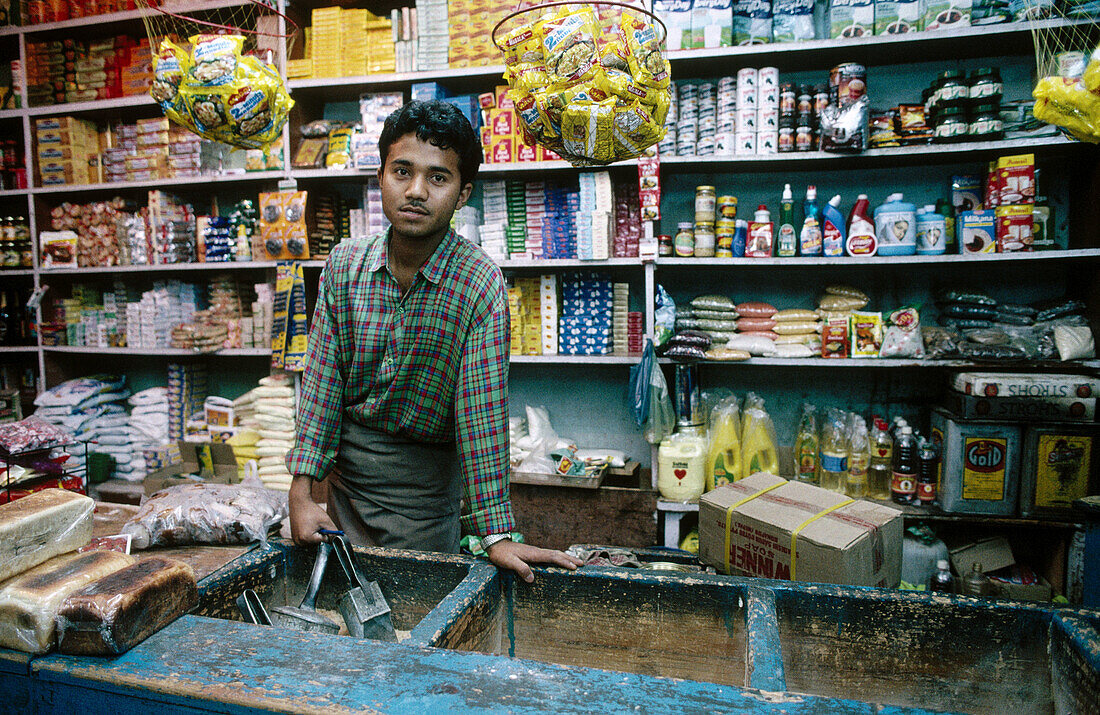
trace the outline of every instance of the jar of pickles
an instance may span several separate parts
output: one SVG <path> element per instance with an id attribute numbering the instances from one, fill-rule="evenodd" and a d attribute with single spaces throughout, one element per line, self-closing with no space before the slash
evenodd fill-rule
<path id="1" fill-rule="evenodd" d="M 679 222 L 678 229 L 673 241 L 675 253 L 675 257 L 694 257 L 695 241 L 692 222 Z"/>

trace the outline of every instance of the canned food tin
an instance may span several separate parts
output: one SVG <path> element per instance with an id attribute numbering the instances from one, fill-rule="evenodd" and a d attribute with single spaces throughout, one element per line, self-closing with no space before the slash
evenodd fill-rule
<path id="1" fill-rule="evenodd" d="M 780 101 L 779 92 L 778 88 L 770 87 L 761 89 L 760 92 L 758 105 L 762 108 L 769 108 L 778 110 Z"/>
<path id="2" fill-rule="evenodd" d="M 844 63 L 833 68 L 830 73 L 830 88 L 834 90 L 837 98 L 838 106 L 842 108 L 853 104 L 866 94 L 867 90 L 866 79 L 866 68 L 862 65 L 855 63 Z"/>
<path id="3" fill-rule="evenodd" d="M 758 85 L 762 88 L 779 88 L 779 70 L 775 67 L 765 67 L 758 70 Z"/>
<path id="4" fill-rule="evenodd" d="M 757 136 L 755 132 L 751 131 L 739 131 L 736 134 L 736 140 L 735 155 L 756 155 L 756 142 Z"/>
<path id="5" fill-rule="evenodd" d="M 717 198 L 717 219 L 719 223 L 727 221 L 735 221 L 737 213 L 738 200 L 736 196 L 726 195 Z M 736 228 L 731 226 L 730 228 Z"/>
<path id="6" fill-rule="evenodd" d="M 739 91 L 745 88 L 757 88 L 759 85 L 759 73 L 757 69 L 753 68 L 743 68 L 737 73 L 738 89 Z"/>
<path id="7" fill-rule="evenodd" d="M 778 130 L 779 126 L 779 115 L 778 110 L 771 108 L 760 108 L 757 114 L 757 128 L 759 132 L 769 131 L 769 132 Z"/>
<path id="8" fill-rule="evenodd" d="M 757 154 L 776 154 L 778 145 L 778 130 L 771 130 L 769 131 L 759 131 L 757 138 Z"/>
<path id="9" fill-rule="evenodd" d="M 758 113 L 756 109 L 741 109 L 737 111 L 736 130 L 747 132 L 757 130 L 757 123 Z"/>
<path id="10" fill-rule="evenodd" d="M 738 111 L 746 109 L 754 109 L 757 107 L 759 94 L 756 88 L 743 89 L 739 87 L 737 94 L 737 103 Z"/>

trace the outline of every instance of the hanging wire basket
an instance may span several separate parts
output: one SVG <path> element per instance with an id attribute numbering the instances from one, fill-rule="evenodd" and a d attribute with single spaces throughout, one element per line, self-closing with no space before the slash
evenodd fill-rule
<path id="1" fill-rule="evenodd" d="M 667 30 L 661 19 L 643 7 L 617 2 L 596 3 L 552 2 L 518 10 L 504 17 L 492 30 L 493 42 L 503 54 L 507 80 L 525 142 L 554 151 L 575 166 L 597 166 L 638 157 L 664 137 L 664 124 L 671 102 L 671 71 L 664 49 Z"/>
<path id="2" fill-rule="evenodd" d="M 245 149 L 262 149 L 279 140 L 293 104 L 282 77 L 274 65 L 279 43 L 294 36 L 297 26 L 286 15 L 259 0 L 243 0 L 235 5 L 210 9 L 194 3 L 159 4 L 154 0 L 137 0 L 144 10 L 143 19 L 154 55 L 154 81 L 150 94 L 160 105 L 169 119 L 203 137 Z"/>
<path id="3" fill-rule="evenodd" d="M 1050 20 L 1054 17 L 1055 5 L 1051 0 L 1027 0 L 1026 10 L 1034 45 L 1038 81 L 1033 92 L 1036 101 L 1033 112 L 1035 118 L 1055 126 L 1073 138 L 1090 143 L 1100 143 L 1100 56 L 1097 44 L 1100 39 L 1100 23 L 1096 18 L 1095 3 L 1072 0 L 1061 7 L 1066 19 L 1079 21 L 1072 24 Z"/>

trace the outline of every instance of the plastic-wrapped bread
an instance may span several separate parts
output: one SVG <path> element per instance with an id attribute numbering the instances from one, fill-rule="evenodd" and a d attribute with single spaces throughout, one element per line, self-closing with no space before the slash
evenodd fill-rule
<path id="1" fill-rule="evenodd" d="M 89 551 L 58 556 L 4 583 L 0 588 L 0 646 L 37 654 L 48 652 L 54 643 L 56 615 L 61 604 L 68 596 L 91 582 L 132 564 L 135 559 L 128 555 L 112 551 Z"/>
<path id="2" fill-rule="evenodd" d="M 193 569 L 185 563 L 165 557 L 154 556 L 146 558 L 97 580 L 69 596 L 60 607 L 57 618 L 57 640 L 61 653 L 79 655 L 111 655 L 125 652 L 194 607 L 199 600 Z"/>
<path id="3" fill-rule="evenodd" d="M 94 500 L 86 496 L 59 489 L 47 489 L 0 506 L 0 582 L 38 565 L 58 555 L 86 546 L 92 538 Z"/>

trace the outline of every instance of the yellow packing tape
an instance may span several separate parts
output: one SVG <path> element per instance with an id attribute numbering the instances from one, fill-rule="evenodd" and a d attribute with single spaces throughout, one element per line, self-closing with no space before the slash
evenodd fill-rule
<path id="1" fill-rule="evenodd" d="M 796 581 L 796 542 L 797 536 L 804 528 L 818 519 L 840 508 L 848 505 L 854 503 L 855 499 L 849 499 L 826 509 L 811 517 L 798 526 L 792 533 L 791 540 L 791 564 L 790 581 Z"/>
<path id="2" fill-rule="evenodd" d="M 724 553 L 725 573 L 730 574 L 730 552 L 731 530 L 732 512 L 738 507 L 788 482 L 781 481 L 756 493 L 736 502 L 728 507 L 726 514 L 725 537 L 725 546 Z"/>

